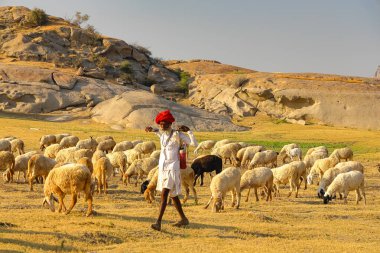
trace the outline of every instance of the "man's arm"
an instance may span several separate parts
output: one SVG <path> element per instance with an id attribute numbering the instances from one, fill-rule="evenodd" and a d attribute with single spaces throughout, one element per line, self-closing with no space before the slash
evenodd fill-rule
<path id="1" fill-rule="evenodd" d="M 147 132 L 154 132 L 159 138 L 161 135 L 161 134 L 158 129 L 148 126 L 145 128 L 146 133 Z"/>
<path id="2" fill-rule="evenodd" d="M 186 130 L 188 131 L 182 131 L 184 132 L 180 131 L 179 133 L 180 139 L 182 139 L 185 144 L 194 146 L 195 147 L 199 146 L 198 145 L 197 140 L 196 140 L 194 135 L 193 135 L 192 131 L 191 131 L 187 129 Z M 185 134 L 186 133 L 188 134 Z"/>

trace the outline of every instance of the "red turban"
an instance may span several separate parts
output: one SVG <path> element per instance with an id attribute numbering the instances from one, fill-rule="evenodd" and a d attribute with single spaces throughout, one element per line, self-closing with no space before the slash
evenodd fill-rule
<path id="1" fill-rule="evenodd" d="M 168 123 L 173 123 L 175 120 L 173 116 L 170 111 L 171 110 L 165 110 L 167 111 L 163 111 L 157 114 L 155 121 L 158 125 L 161 121 L 170 122 Z"/>

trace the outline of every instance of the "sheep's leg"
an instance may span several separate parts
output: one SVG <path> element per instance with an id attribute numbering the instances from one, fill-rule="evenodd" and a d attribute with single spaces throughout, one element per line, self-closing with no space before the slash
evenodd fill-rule
<path id="1" fill-rule="evenodd" d="M 203 186 L 204 173 L 202 173 L 201 176 L 201 181 L 200 186 Z"/>
<path id="2" fill-rule="evenodd" d="M 256 202 L 260 201 L 259 200 L 257 192 L 257 188 L 255 187 L 254 186 L 254 191 L 256 199 Z"/>
<path id="3" fill-rule="evenodd" d="M 189 187 L 188 186 L 184 186 L 185 188 L 185 195 L 182 203 L 185 204 L 188 199 L 189 193 Z"/>
<path id="4" fill-rule="evenodd" d="M 102 187 L 101 179 L 97 180 L 97 189 L 99 194 L 101 194 L 101 185 Z"/>
<path id="5" fill-rule="evenodd" d="M 272 187 L 267 187 L 267 196 L 266 201 L 270 200 L 268 199 L 272 200 Z"/>
<path id="6" fill-rule="evenodd" d="M 239 190 L 236 190 L 237 196 L 237 203 L 235 208 L 238 209 L 239 209 L 241 200 L 241 192 L 239 188 L 236 188 Z M 240 185 L 239 186 L 240 188 Z"/>
<path id="7" fill-rule="evenodd" d="M 60 214 L 64 205 L 63 198 L 64 200 L 64 195 L 62 191 L 57 191 L 58 197 L 58 199 L 59 205 L 58 211 Z M 66 211 L 66 206 L 65 209 L 64 211 Z"/>
<path id="8" fill-rule="evenodd" d="M 65 215 L 69 214 L 75 205 L 77 201 L 77 193 L 73 192 L 72 195 L 72 200 L 69 208 L 66 212 L 65 214 L 67 214 Z"/>
<path id="9" fill-rule="evenodd" d="M 236 190 L 234 188 L 231 192 L 232 194 L 232 202 L 231 207 L 234 207 L 236 203 L 235 204 L 236 200 L 236 196 L 235 198 L 236 194 Z"/>
<path id="10" fill-rule="evenodd" d="M 347 204 L 347 200 L 348 192 L 346 189 L 344 192 L 344 204 Z"/>
<path id="11" fill-rule="evenodd" d="M 190 185 L 190 187 L 192 191 L 194 196 L 196 206 L 198 204 L 198 200 L 197 193 L 194 186 Z"/>
<path id="12" fill-rule="evenodd" d="M 86 199 L 88 203 L 88 207 L 86 215 L 87 216 L 91 215 L 93 213 L 92 208 L 92 195 L 89 191 L 89 193 L 86 193 Z"/>
<path id="13" fill-rule="evenodd" d="M 212 195 L 204 208 L 207 209 L 208 208 L 210 204 L 213 199 L 213 197 Z"/>
<path id="14" fill-rule="evenodd" d="M 17 182 L 18 184 L 20 180 L 20 177 L 21 171 L 18 171 Z M 13 181 L 13 177 L 11 177 L 11 183 Z"/>
<path id="15" fill-rule="evenodd" d="M 35 178 L 35 177 L 33 174 L 32 177 L 31 175 L 29 179 L 30 191 L 33 191 L 33 182 Z"/>
<path id="16" fill-rule="evenodd" d="M 356 204 L 358 204 L 361 198 L 359 190 L 360 189 L 356 189 Z"/>
<path id="17" fill-rule="evenodd" d="M 366 196 L 364 188 L 364 184 L 362 187 L 361 185 L 361 190 L 364 200 L 364 205 L 366 205 Z"/>
<path id="18" fill-rule="evenodd" d="M 194 181 L 193 186 L 197 185 L 196 184 L 196 182 L 198 178 L 200 175 L 201 174 L 196 174 L 194 178 Z"/>
<path id="19" fill-rule="evenodd" d="M 245 202 L 248 202 L 249 201 L 250 189 L 251 189 L 249 186 L 247 196 Z"/>

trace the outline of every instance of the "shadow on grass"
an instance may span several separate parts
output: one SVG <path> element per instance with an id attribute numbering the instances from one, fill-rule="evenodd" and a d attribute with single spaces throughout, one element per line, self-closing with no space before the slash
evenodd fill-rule
<path id="1" fill-rule="evenodd" d="M 73 247 L 70 246 L 64 247 L 63 244 L 55 246 L 42 243 L 40 243 L 25 241 L 17 239 L 14 239 L 0 238 L 0 243 L 12 244 L 25 247 L 29 247 L 37 250 L 50 251 L 54 251 L 56 252 L 61 251 L 59 252 L 66 251 L 68 252 L 77 251 L 77 249 Z M 12 252 L 16 252 L 18 251 L 14 251 Z"/>

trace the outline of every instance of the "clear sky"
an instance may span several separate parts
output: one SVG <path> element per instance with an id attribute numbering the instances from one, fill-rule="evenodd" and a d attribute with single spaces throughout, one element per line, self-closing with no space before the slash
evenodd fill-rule
<path id="1" fill-rule="evenodd" d="M 78 11 L 90 15 L 89 24 L 93 25 L 100 33 L 125 40 L 128 43 L 137 43 L 150 49 L 155 57 L 166 59 L 193 59 L 197 58 L 218 60 L 224 63 L 267 72 L 313 72 L 372 77 L 380 63 L 380 0 L 257 0 L 107 0 L 39 0 L 15 1 L 0 0 L 0 5 L 21 5 L 31 8 L 37 7 L 45 10 L 48 14 L 61 17 L 71 17 Z"/>

